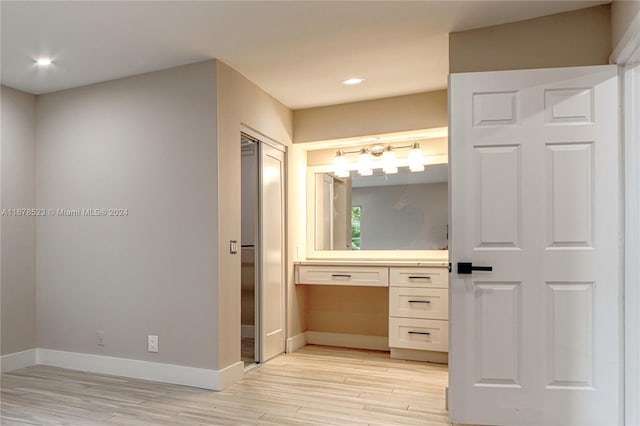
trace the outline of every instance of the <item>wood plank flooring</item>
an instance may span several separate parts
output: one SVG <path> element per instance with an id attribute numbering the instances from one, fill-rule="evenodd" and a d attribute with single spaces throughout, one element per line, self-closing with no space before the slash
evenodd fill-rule
<path id="1" fill-rule="evenodd" d="M 43 366 L 36 366 L 1 374 L 0 379 L 0 424 L 5 425 L 170 425 L 174 426 L 199 425 L 448 425 L 445 408 L 445 387 L 447 383 L 447 366 L 390 359 L 388 353 L 315 346 L 307 346 L 292 354 L 280 356 L 246 373 L 241 381 L 222 392 L 81 372 Z"/>

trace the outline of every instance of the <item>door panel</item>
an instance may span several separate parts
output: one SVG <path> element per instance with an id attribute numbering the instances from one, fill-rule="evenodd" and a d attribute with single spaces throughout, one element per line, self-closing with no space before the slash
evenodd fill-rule
<path id="1" fill-rule="evenodd" d="M 284 234 L 285 224 L 284 203 L 285 199 L 284 184 L 284 153 L 268 145 L 260 144 L 261 153 L 260 236 L 260 272 L 261 276 L 259 288 L 260 306 L 260 319 L 259 323 L 260 337 L 259 361 L 263 362 L 283 352 L 285 348 L 285 245 Z"/>
<path id="2" fill-rule="evenodd" d="M 620 306 L 618 87 L 616 66 L 600 66 L 450 75 L 450 257 L 454 267 L 450 282 L 450 421 L 469 424 L 606 425 L 620 424 L 621 404 Z M 469 275 L 456 273 L 457 261 L 493 267 L 493 271 L 479 271 Z"/>
<path id="3" fill-rule="evenodd" d="M 520 198 L 521 194 L 520 173 L 520 146 L 507 145 L 505 146 L 495 146 L 475 147 L 474 152 L 474 167 L 477 172 L 475 183 L 476 202 L 478 206 L 478 213 L 476 227 L 476 242 L 475 247 L 479 249 L 484 248 L 518 248 L 520 244 L 520 229 L 521 219 Z"/>
<path id="4" fill-rule="evenodd" d="M 521 387 L 522 321 L 522 312 L 521 283 L 515 282 L 483 282 L 475 284 L 476 312 L 475 325 L 476 345 L 475 350 L 477 354 L 475 385 L 481 387 Z M 500 329 L 501 333 L 494 333 L 495 329 Z"/>

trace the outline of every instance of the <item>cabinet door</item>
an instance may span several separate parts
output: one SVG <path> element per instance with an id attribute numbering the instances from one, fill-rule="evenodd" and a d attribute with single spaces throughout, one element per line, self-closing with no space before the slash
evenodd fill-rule
<path id="1" fill-rule="evenodd" d="M 390 286 L 413 287 L 448 288 L 448 268 L 444 267 L 390 267 Z"/>
<path id="2" fill-rule="evenodd" d="M 448 349 L 448 322 L 441 320 L 431 320 L 421 319 L 399 318 L 391 317 L 389 321 L 389 347 L 422 350 L 439 351 L 446 352 Z"/>
<path id="3" fill-rule="evenodd" d="M 390 309 L 389 314 L 393 317 L 432 319 L 448 320 L 448 289 L 442 289 L 420 288 L 390 287 L 389 294 Z"/>
<path id="4" fill-rule="evenodd" d="M 389 283 L 387 267 L 381 267 L 365 266 L 361 267 L 353 266 L 315 266 L 299 265 L 298 284 L 336 285 L 359 286 L 372 286 L 387 287 Z"/>

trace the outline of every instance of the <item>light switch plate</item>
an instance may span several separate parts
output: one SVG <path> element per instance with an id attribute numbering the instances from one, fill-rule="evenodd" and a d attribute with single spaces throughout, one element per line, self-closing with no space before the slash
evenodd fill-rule
<path id="1" fill-rule="evenodd" d="M 231 240 L 230 243 L 230 254 L 237 254 L 238 250 L 238 244 L 237 240 Z"/>

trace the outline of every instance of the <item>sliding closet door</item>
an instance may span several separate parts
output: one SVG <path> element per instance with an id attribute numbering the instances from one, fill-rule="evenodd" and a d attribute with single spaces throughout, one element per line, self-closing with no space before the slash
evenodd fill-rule
<path id="1" fill-rule="evenodd" d="M 283 352 L 285 348 L 285 210 L 284 206 L 285 196 L 285 153 L 266 144 L 260 143 L 260 239 L 260 284 L 259 289 L 260 305 L 259 320 L 260 338 L 259 361 L 263 362 Z"/>

